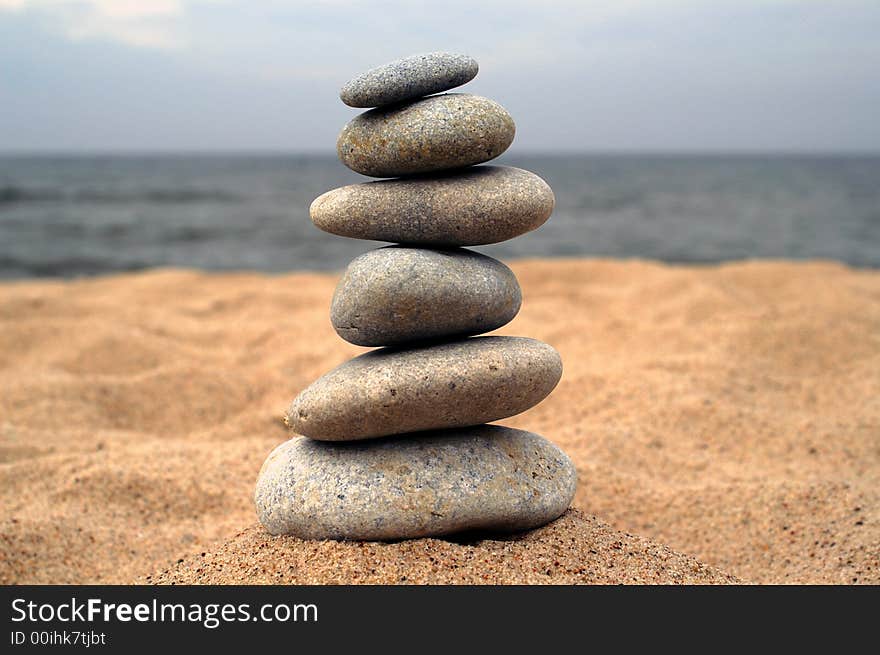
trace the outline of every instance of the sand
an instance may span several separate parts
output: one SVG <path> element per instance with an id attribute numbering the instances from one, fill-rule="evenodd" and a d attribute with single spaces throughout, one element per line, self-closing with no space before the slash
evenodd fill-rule
<path id="1" fill-rule="evenodd" d="M 755 262 L 706 267 L 667 266 L 638 261 L 558 260 L 512 263 L 525 293 L 522 313 L 496 334 L 527 335 L 549 342 L 561 352 L 566 369 L 558 389 L 538 407 L 503 424 L 539 432 L 566 449 L 578 467 L 580 483 L 573 510 L 550 526 L 524 536 L 501 538 L 495 535 L 365 545 L 269 537 L 256 523 L 250 493 L 266 453 L 287 436 L 280 417 L 292 397 L 318 375 L 364 349 L 342 342 L 329 324 L 328 307 L 337 276 L 309 274 L 274 276 L 165 270 L 71 282 L 29 281 L 0 286 L 0 583 L 251 582 L 608 582 L 880 583 L 880 272 L 854 270 L 834 263 Z"/>
<path id="2" fill-rule="evenodd" d="M 238 534 L 215 550 L 185 559 L 169 569 L 148 577 L 147 581 L 159 584 L 344 584 L 353 583 L 374 584 L 429 583 L 440 584 L 500 584 L 512 582 L 527 584 L 627 583 L 634 584 L 721 584 L 737 582 L 736 578 L 651 540 L 620 532 L 594 518 L 572 509 L 555 522 L 526 534 L 509 537 L 462 536 L 456 541 L 448 539 L 418 539 L 393 543 L 361 542 L 305 541 L 287 536 L 268 538 L 261 526 L 255 525 Z"/>

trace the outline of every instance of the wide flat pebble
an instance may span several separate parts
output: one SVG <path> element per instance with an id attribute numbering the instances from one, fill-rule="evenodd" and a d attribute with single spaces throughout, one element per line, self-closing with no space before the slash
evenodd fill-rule
<path id="1" fill-rule="evenodd" d="M 360 108 L 375 107 L 415 99 L 420 97 L 445 91 L 462 85 L 473 79 L 478 74 L 478 62 L 467 55 L 444 52 L 433 52 L 403 58 L 370 70 L 354 78 L 344 85 L 340 92 L 340 98 L 347 105 Z"/>
<path id="2" fill-rule="evenodd" d="M 354 118 L 344 127 L 337 140 L 337 153 L 343 163 L 356 172 L 375 177 L 394 177 L 452 169 L 489 161 L 503 153 L 514 140 L 515 122 L 502 106 L 490 99 L 468 94 L 445 94 L 421 99 L 406 104 L 382 107 L 365 112 Z"/>
<path id="3" fill-rule="evenodd" d="M 444 246 L 484 245 L 509 240 L 541 226 L 549 217 L 554 207 L 554 195 L 548 184 L 537 175 L 519 168 L 487 165 L 469 168 L 454 173 L 353 184 L 328 191 L 314 200 L 310 209 L 311 221 L 324 231 L 345 237 L 421 245 Z"/>
<path id="4" fill-rule="evenodd" d="M 432 431 L 358 443 L 326 443 L 298 437 L 281 444 L 269 455 L 260 472 L 254 497 L 259 519 L 271 534 L 289 534 L 308 539 L 343 539 L 384 540 L 432 536 L 472 530 L 513 531 L 538 527 L 560 516 L 569 506 L 576 491 L 577 471 L 568 457 L 556 446 L 537 434 L 505 427 L 484 425 L 445 431 Z"/>
<path id="5" fill-rule="evenodd" d="M 336 289 L 331 306 L 331 322 L 338 335 L 353 344 L 365 346 L 398 345 L 413 341 L 480 334 L 500 327 L 514 318 L 521 306 L 521 291 L 515 276 L 507 266 L 493 258 L 463 249 L 437 250 L 392 246 L 365 253 L 351 262 Z"/>
<path id="6" fill-rule="evenodd" d="M 318 440 L 355 440 L 414 431 L 475 425 L 505 418 L 523 412 L 543 400 L 558 383 L 562 372 L 561 356 L 550 345 L 525 337 L 475 337 L 458 341 L 405 349 L 386 348 L 369 352 L 346 362 L 319 378 L 297 396 L 288 410 L 285 420 L 293 431 Z"/>

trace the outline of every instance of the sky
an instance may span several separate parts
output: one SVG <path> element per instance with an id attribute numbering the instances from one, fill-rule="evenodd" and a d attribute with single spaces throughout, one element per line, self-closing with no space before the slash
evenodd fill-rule
<path id="1" fill-rule="evenodd" d="M 880 152 L 880 0 L 600 0 L 596 1 L 508 0 L 380 1 L 179 0 L 0 0 L 0 152 L 212 151 L 333 152 L 338 131 L 358 112 L 340 102 L 337 90 L 354 75 L 401 56 L 439 50 L 468 53 L 481 64 L 478 77 L 460 90 L 493 98 L 507 108 L 517 123 L 516 151 L 524 152 Z"/>

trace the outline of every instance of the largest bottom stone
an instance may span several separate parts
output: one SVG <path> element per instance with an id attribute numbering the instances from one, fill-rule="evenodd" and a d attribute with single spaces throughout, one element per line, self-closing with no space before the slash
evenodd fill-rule
<path id="1" fill-rule="evenodd" d="M 535 528 L 557 518 L 568 508 L 574 495 L 577 473 L 571 461 L 559 448 L 537 434 L 499 426 L 483 426 L 417 433 L 361 442 L 321 442 L 299 437 L 279 445 L 268 457 L 261 470 L 254 495 L 259 520 L 272 534 L 291 534 L 302 538 L 382 540 L 434 536 L 470 530 L 511 531 Z"/>

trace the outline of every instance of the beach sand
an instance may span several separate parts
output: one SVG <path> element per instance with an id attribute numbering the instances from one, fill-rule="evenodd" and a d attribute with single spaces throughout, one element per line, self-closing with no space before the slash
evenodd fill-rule
<path id="1" fill-rule="evenodd" d="M 0 284 L 0 583 L 487 582 L 651 582 L 880 583 L 880 272 L 854 270 L 835 263 L 752 262 L 715 266 L 668 266 L 638 261 L 544 260 L 512 263 L 525 293 L 522 312 L 497 334 L 533 336 L 558 348 L 566 368 L 558 389 L 535 409 L 500 423 L 541 433 L 567 450 L 578 468 L 580 482 L 573 510 L 553 524 L 523 537 L 475 536 L 378 544 L 307 542 L 288 537 L 269 537 L 256 522 L 251 496 L 256 474 L 269 451 L 288 436 L 280 419 L 290 399 L 313 379 L 362 349 L 339 340 L 329 324 L 328 310 L 336 275 L 209 274 L 169 269 L 71 282 L 31 281 Z"/>

